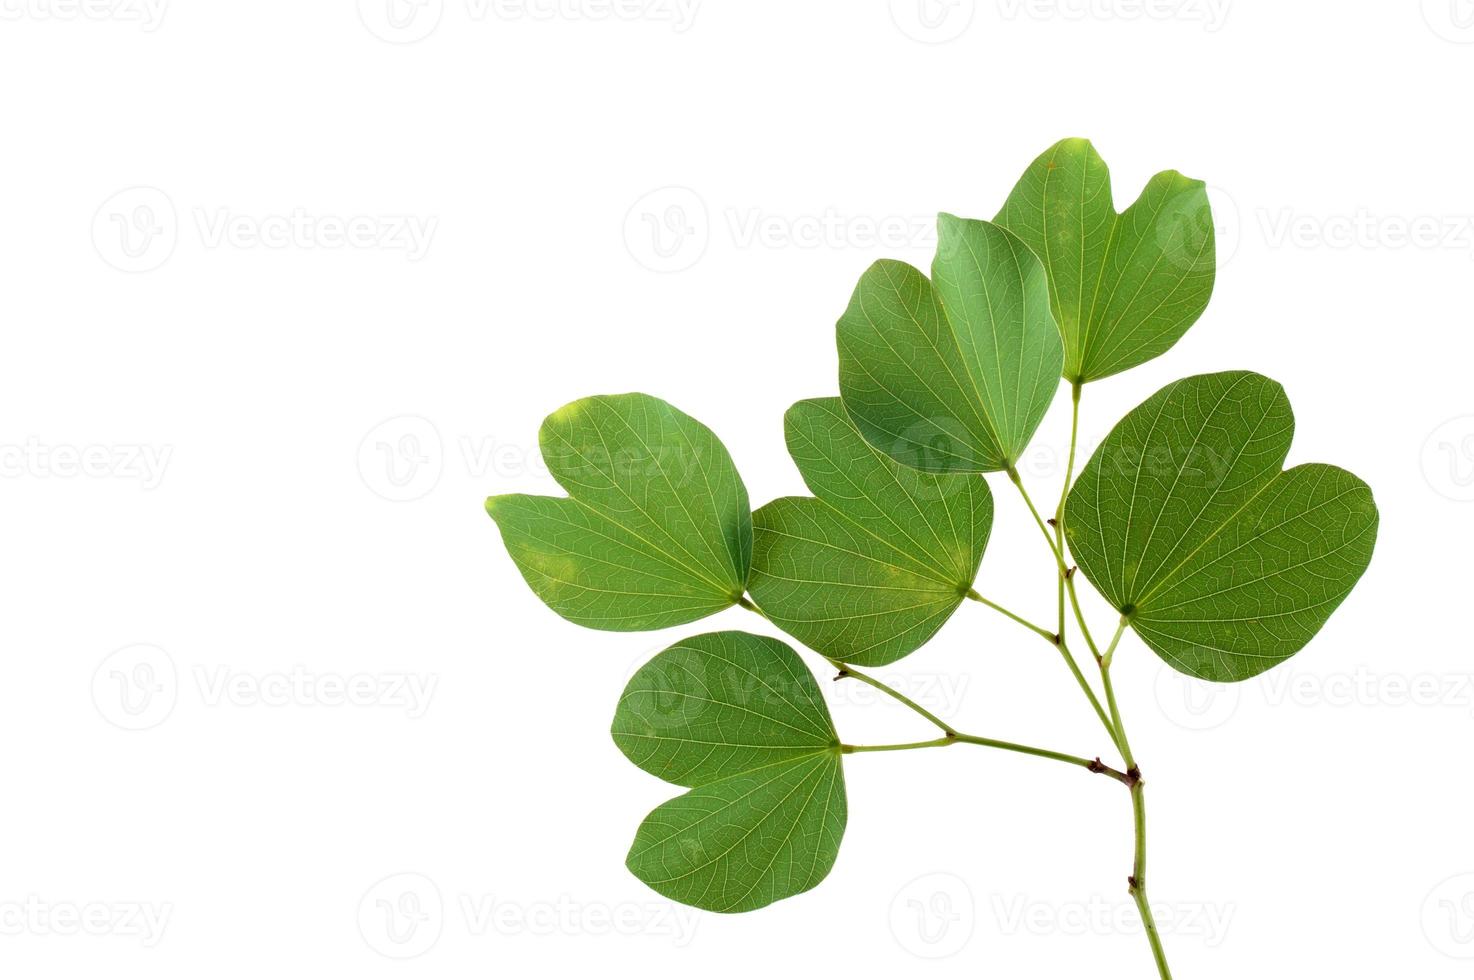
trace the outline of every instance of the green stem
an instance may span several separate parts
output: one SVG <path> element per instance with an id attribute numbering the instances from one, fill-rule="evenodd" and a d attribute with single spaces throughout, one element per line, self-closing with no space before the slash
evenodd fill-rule
<path id="1" fill-rule="evenodd" d="M 1110 677 L 1109 666 L 1102 662 L 1101 667 L 1102 682 L 1106 697 L 1114 730 L 1117 736 L 1118 746 L 1129 771 L 1136 768 L 1136 764 L 1132 754 L 1117 704 L 1112 683 Z"/>
<path id="2" fill-rule="evenodd" d="M 1131 787 L 1131 794 L 1136 845 L 1132 876 L 1128 879 L 1129 889 L 1136 904 L 1145 929 L 1159 975 L 1160 980 L 1171 980 L 1171 972 L 1167 962 L 1159 931 L 1150 907 L 1146 891 L 1146 836 L 1144 790 L 1142 782 L 1138 779 Z"/>
<path id="3" fill-rule="evenodd" d="M 928 720 L 944 733 L 944 738 L 929 741 L 878 746 L 842 746 L 843 752 L 888 751 L 941 746 L 959 742 L 1001 749 L 1065 762 L 1107 775 L 1129 785 L 1131 777 L 1103 764 L 1099 759 L 1089 759 L 1025 745 L 961 733 L 935 715 L 904 695 L 875 678 L 838 661 L 829 660 L 839 673 L 838 677 L 852 677 L 890 696 Z"/>
<path id="4" fill-rule="evenodd" d="M 1065 569 L 1062 552 L 1056 545 L 1054 538 L 1026 490 L 1016 469 L 1010 466 L 1007 471 L 1007 475 L 1022 497 L 1035 521 L 1054 557 L 1062 575 Z"/>
<path id="5" fill-rule="evenodd" d="M 1110 676 L 1110 656 L 1126 625 L 1127 617 L 1123 617 L 1115 638 L 1100 664 L 1103 684 L 1112 718 L 1119 738 L 1119 747 L 1126 764 L 1133 810 L 1134 846 L 1132 873 L 1128 879 L 1128 889 L 1134 900 L 1143 923 L 1161 980 L 1172 980 L 1158 928 L 1151 910 L 1146 889 L 1146 868 L 1147 848 L 1144 786 L 1122 722 Z"/>
<path id="6" fill-rule="evenodd" d="M 1129 622 L 1129 617 L 1123 615 L 1120 619 L 1117 629 L 1109 645 L 1101 658 L 1101 668 L 1107 671 L 1111 665 L 1113 654 Z"/>
<path id="7" fill-rule="evenodd" d="M 1129 785 L 1130 777 L 1104 764 L 1098 759 L 1088 759 L 1023 745 L 978 737 L 956 732 L 955 736 L 958 741 L 1046 758 L 1068 763 L 1085 768 L 1090 771 L 1107 775 Z"/>
<path id="8" fill-rule="evenodd" d="M 1081 671 L 1076 661 L 1063 638 L 1063 633 L 1053 634 L 1013 613 L 1009 610 L 983 597 L 974 590 L 969 589 L 967 597 L 978 601 L 1026 627 L 1059 649 L 1069 669 L 1114 743 L 1116 739 L 1111 723 L 1095 693 Z"/>
<path id="9" fill-rule="evenodd" d="M 1072 568 L 1064 572 L 1065 582 L 1077 624 L 1079 625 L 1082 635 L 1085 639 L 1088 647 L 1098 663 L 1102 656 L 1085 622 L 1074 583 L 1074 569 Z"/>
<path id="10" fill-rule="evenodd" d="M 1061 639 L 1057 645 L 1069 669 L 1097 715 L 1111 740 L 1119 748 L 1119 739 L 1111 720 L 1106 713 L 1094 691 L 1084 676 L 1067 644 Z"/>
<path id="11" fill-rule="evenodd" d="M 1056 509 L 1054 523 L 1055 551 L 1062 558 L 1064 554 L 1065 516 L 1065 505 L 1072 482 L 1079 426 L 1079 408 L 1082 389 L 1082 383 L 1076 380 L 1072 385 L 1072 415 L 1070 443 L 1065 477 Z M 1061 572 L 1057 585 L 1058 631 L 1062 638 L 1065 633 L 1065 575 Z"/>
<path id="12" fill-rule="evenodd" d="M 841 744 L 840 748 L 842 753 L 848 754 L 855 753 L 896 751 L 945 746 L 955 744 L 956 738 L 943 737 L 931 740 L 914 742 L 876 745 L 859 745 Z"/>
<path id="13" fill-rule="evenodd" d="M 852 677 L 886 694 L 919 714 L 947 734 L 955 734 L 954 729 L 940 718 L 911 699 L 880 681 L 862 672 L 839 661 L 826 658 L 838 672 L 837 678 Z"/>
<path id="14" fill-rule="evenodd" d="M 1057 595 L 1059 626 L 1057 642 L 1076 677 L 1120 751 L 1127 767 L 1125 784 L 1129 787 L 1133 810 L 1134 846 L 1132 873 L 1128 880 L 1129 889 L 1143 922 L 1160 980 L 1171 980 L 1171 973 L 1146 892 L 1146 829 L 1144 784 L 1132 753 L 1116 699 L 1110 673 L 1113 656 L 1129 622 L 1129 616 L 1121 616 L 1116 631 L 1103 654 L 1097 647 L 1083 616 L 1073 578 L 1074 569 L 1065 567 L 1065 505 L 1072 480 L 1078 433 L 1079 407 L 1082 385 L 1076 380 L 1072 385 L 1072 418 L 1070 447 L 1065 480 L 1055 512 L 1052 540 L 1015 471 L 1010 468 L 1009 477 L 1019 490 L 1051 548 L 1057 562 L 1059 577 Z M 1099 667 L 1109 712 L 1107 718 L 1065 644 L 1065 595 L 1066 591 L 1081 632 Z"/>
<path id="15" fill-rule="evenodd" d="M 846 754 L 870 752 L 898 751 L 947 746 L 955 744 L 972 744 L 1064 762 L 1097 773 L 1107 775 L 1127 785 L 1131 784 L 1131 777 L 1102 763 L 1099 759 L 1089 759 L 1026 745 L 950 731 L 939 739 L 915 742 L 874 745 L 857 745 L 841 744 L 841 751 Z"/>
<path id="16" fill-rule="evenodd" d="M 1047 630 L 1034 624 L 1004 607 L 982 596 L 973 589 L 968 589 L 966 597 L 982 604 L 1004 615 L 1010 619 L 1024 626 L 1052 643 L 1055 639 L 1055 635 Z"/>

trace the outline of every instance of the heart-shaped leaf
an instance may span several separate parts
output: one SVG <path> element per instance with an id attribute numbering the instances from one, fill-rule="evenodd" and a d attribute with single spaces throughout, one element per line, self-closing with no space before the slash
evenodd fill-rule
<path id="1" fill-rule="evenodd" d="M 1127 369 L 1160 355 L 1170 348 L 1200 316 L 1209 300 L 1215 277 L 1215 235 L 1205 184 L 1169 170 L 1155 175 L 1127 211 L 1116 214 L 1107 166 L 1086 139 L 1064 139 L 1032 162 L 995 220 L 1024 240 L 1044 262 L 1049 277 L 1052 308 L 1065 342 L 1064 377 L 1083 384 Z"/>
<path id="2" fill-rule="evenodd" d="M 775 639 L 733 631 L 694 636 L 661 652 L 634 675 L 621 698 L 612 729 L 616 743 L 632 761 L 653 774 L 693 789 L 653 810 L 639 828 L 626 862 L 631 871 L 663 896 L 710 911 L 745 912 L 810 889 L 827 875 L 835 860 L 847 818 L 840 743 L 812 674 L 789 646 Z"/>
<path id="3" fill-rule="evenodd" d="M 1047 279 L 1040 261 L 1017 236 L 994 224 L 941 214 L 938 218 L 939 242 L 930 280 L 908 264 L 883 259 L 865 271 L 837 328 L 841 392 L 846 408 L 867 441 L 904 465 L 930 472 L 976 473 L 1011 469 L 1021 456 L 1057 390 L 1063 357 L 1060 335 L 1050 312 Z"/>
<path id="4" fill-rule="evenodd" d="M 864 666 L 890 663 L 922 646 L 960 605 L 974 579 L 991 530 L 993 502 L 986 480 L 975 474 L 929 474 L 903 466 L 866 444 L 837 398 L 798 401 L 784 416 L 788 449 L 814 497 L 780 498 L 754 512 L 755 540 L 750 592 L 761 609 L 778 627 L 829 658 Z"/>
<path id="5" fill-rule="evenodd" d="M 570 403 L 547 417 L 539 433 L 540 450 L 551 473 L 570 496 L 565 498 L 510 494 L 488 498 L 486 509 L 499 525 L 506 547 L 532 590 L 556 612 L 577 624 L 599 629 L 625 631 L 656 629 L 690 622 L 732 605 L 743 595 L 751 556 L 751 517 L 746 490 L 726 449 L 707 427 L 662 400 L 641 393 L 591 397 Z"/>
<path id="6" fill-rule="evenodd" d="M 1369 565 L 1379 516 L 1369 487 L 1354 475 L 1326 464 L 1303 464 L 1282 472 L 1293 434 L 1292 410 L 1280 385 L 1258 374 L 1237 371 L 1191 377 L 1171 384 L 1129 413 L 1111 432 L 1082 471 L 1066 502 L 1066 534 L 1081 571 L 1162 658 L 1182 672 L 1207 680 L 1234 681 L 1254 676 L 1294 654 L 1321 628 Z"/>

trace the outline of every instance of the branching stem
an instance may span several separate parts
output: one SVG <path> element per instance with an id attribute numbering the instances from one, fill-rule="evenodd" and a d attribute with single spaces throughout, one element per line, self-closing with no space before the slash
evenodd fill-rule
<path id="1" fill-rule="evenodd" d="M 1029 629 L 1051 643 L 1055 643 L 1055 634 L 1029 621 L 981 595 L 973 589 L 968 589 L 966 597 L 982 604 L 1004 615 L 1010 619 Z"/>
<path id="2" fill-rule="evenodd" d="M 997 740 L 952 731 L 943 737 L 925 741 L 877 745 L 840 745 L 841 751 L 846 754 L 872 752 L 899 751 L 925 748 L 949 746 L 955 744 L 970 744 L 999 749 L 1068 763 L 1095 773 L 1107 775 L 1130 787 L 1133 777 L 1103 764 L 1099 759 L 1089 759 L 1025 745 Z"/>
<path id="3" fill-rule="evenodd" d="M 908 697 L 877 679 L 839 661 L 829 659 L 830 664 L 838 671 L 836 679 L 851 677 L 884 693 L 917 713 L 941 730 L 945 734 L 955 734 L 954 730 L 949 724 Z"/>
<path id="4" fill-rule="evenodd" d="M 1040 748 L 960 733 L 927 709 L 879 680 L 838 661 L 830 661 L 841 677 L 852 677 L 884 693 L 924 717 L 943 732 L 942 737 L 924 741 L 875 745 L 840 745 L 843 754 L 901 751 L 966 743 L 1060 761 L 1112 777 L 1129 788 L 1133 812 L 1134 852 L 1128 887 L 1143 922 L 1160 980 L 1171 980 L 1171 973 L 1146 892 L 1146 829 L 1144 783 L 1129 744 L 1110 676 L 1113 655 L 1129 623 L 1129 616 L 1121 615 L 1116 631 L 1103 653 L 1097 645 L 1086 623 L 1074 582 L 1074 569 L 1065 562 L 1065 505 L 1073 476 L 1078 431 L 1081 382 L 1072 383 L 1072 417 L 1070 445 L 1065 481 L 1052 520 L 1046 523 L 1027 492 L 1016 469 L 1010 466 L 1006 473 L 1025 502 L 1056 562 L 1058 630 L 1054 634 L 969 588 L 965 596 L 986 605 L 1058 647 L 1066 663 L 1125 763 L 1124 773 L 1104 764 L 1099 758 L 1089 759 Z M 1105 697 L 1104 707 L 1083 674 L 1066 640 L 1065 595 L 1081 633 L 1099 669 Z M 740 605 L 762 616 L 762 611 L 744 596 L 737 600 Z"/>

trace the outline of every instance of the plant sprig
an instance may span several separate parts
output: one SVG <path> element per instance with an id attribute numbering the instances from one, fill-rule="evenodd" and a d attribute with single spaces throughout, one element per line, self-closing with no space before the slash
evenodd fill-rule
<path id="1" fill-rule="evenodd" d="M 750 911 L 815 887 L 834 865 L 847 818 L 843 757 L 968 744 L 1066 763 L 1124 784 L 1132 801 L 1134 845 L 1127 889 L 1139 910 L 1160 978 L 1171 976 L 1147 896 L 1145 784 L 1122 717 L 1110 670 L 1129 632 L 1175 669 L 1206 681 L 1239 682 L 1289 658 L 1313 637 L 1368 566 L 1378 517 L 1369 487 L 1350 473 L 1321 463 L 1284 468 L 1294 424 L 1288 400 L 1278 383 L 1244 370 L 1188 377 L 1165 387 L 1122 418 L 1075 476 L 1083 386 L 1166 353 L 1204 311 L 1214 283 L 1214 231 L 1204 185 L 1170 170 L 1153 177 L 1134 205 L 1115 212 L 1106 166 L 1086 140 L 1062 140 L 1032 163 L 993 222 L 939 215 L 939 243 L 930 274 L 884 259 L 865 272 L 837 326 L 840 397 L 798 401 L 784 417 L 788 450 L 813 496 L 780 498 L 752 512 L 738 469 L 712 430 L 667 403 L 642 393 L 584 398 L 552 413 L 539 434 L 544 459 L 568 497 L 495 496 L 486 505 L 532 591 L 561 616 L 589 628 L 626 631 L 676 627 L 735 605 L 747 609 L 820 654 L 842 679 L 870 685 L 940 730 L 931 740 L 861 745 L 840 740 L 813 675 L 787 642 L 736 630 L 692 636 L 658 653 L 628 682 L 611 728 L 620 749 L 637 765 L 687 790 L 645 817 L 626 861 L 631 871 L 662 895 L 709 911 Z M 925 644 L 967 599 L 985 605 L 1058 650 L 1120 762 L 965 733 L 861 669 L 895 663 Z M 1056 628 L 1043 627 L 982 595 L 973 587 L 995 519 L 987 472 L 1004 473 L 1025 504 L 1053 560 Z M 1043 516 L 1016 468 L 1064 378 L 1071 390 L 1071 434 L 1065 478 L 1051 517 Z M 1077 580 L 1082 574 L 1119 615 L 1109 641 L 1100 645 L 1082 613 Z M 1080 667 L 1084 653 L 1096 664 L 1099 692 Z"/>

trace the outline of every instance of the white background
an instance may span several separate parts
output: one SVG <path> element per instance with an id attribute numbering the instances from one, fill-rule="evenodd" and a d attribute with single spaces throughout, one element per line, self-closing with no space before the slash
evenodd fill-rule
<path id="1" fill-rule="evenodd" d="M 1372 568 L 1317 639 L 1289 664 L 1236 688 L 1187 687 L 1134 638 L 1117 655 L 1121 707 L 1150 786 L 1151 887 L 1178 977 L 1467 976 L 1474 947 L 1468 543 L 1474 527 L 1474 190 L 1467 94 L 1474 67 L 1474 23 L 1466 4 L 989 0 L 824 2 L 421 0 L 422 8 L 361 3 L 2 0 L 4 381 L 0 386 L 0 585 L 7 627 L 0 730 L 6 749 L 0 866 L 0 972 L 12 977 L 749 975 L 1149 977 L 1152 966 L 1124 887 L 1131 856 L 1130 805 L 1119 785 L 1060 765 L 968 747 L 849 758 L 850 822 L 834 873 L 814 891 L 746 916 L 675 910 L 627 873 L 621 862 L 638 821 L 674 790 L 626 763 L 606 734 L 618 690 L 639 662 L 686 633 L 764 625 L 740 610 L 658 635 L 589 632 L 558 619 L 525 588 L 481 505 L 495 491 L 555 492 L 534 450 L 541 417 L 572 397 L 633 389 L 659 394 L 715 428 L 735 456 L 755 504 L 802 488 L 781 441 L 781 414 L 793 400 L 836 392 L 833 325 L 863 267 L 883 255 L 927 265 L 936 210 L 990 218 L 1029 160 L 1062 136 L 1090 136 L 1111 166 L 1120 207 L 1160 168 L 1208 180 L 1219 227 L 1218 285 L 1207 314 L 1167 356 L 1085 389 L 1086 452 L 1124 412 L 1173 378 L 1250 367 L 1282 381 L 1298 414 L 1292 461 L 1334 461 L 1373 485 L 1383 520 Z M 1050 647 L 972 603 L 924 650 L 880 674 L 969 731 L 1091 755 L 1107 752 L 1098 725 Z M 1040 621 L 1052 616 L 1051 563 L 1015 494 L 997 480 L 998 520 L 978 589 Z M 932 737 L 920 719 L 823 678 L 844 738 L 855 743 Z M 1041 499 L 1058 492 L 1069 399 L 1058 400 L 1023 471 Z M 1089 611 L 1107 632 L 1111 614 L 1091 592 Z"/>

